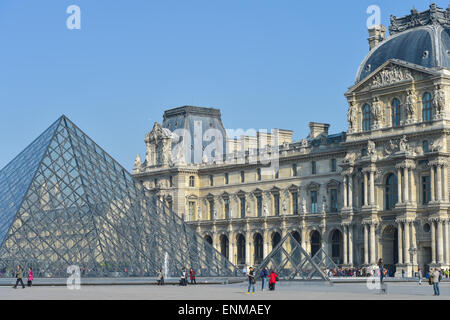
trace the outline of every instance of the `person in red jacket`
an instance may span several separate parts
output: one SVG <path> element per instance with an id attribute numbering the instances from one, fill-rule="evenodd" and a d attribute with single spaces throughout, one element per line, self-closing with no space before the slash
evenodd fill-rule
<path id="1" fill-rule="evenodd" d="M 190 276 L 191 284 L 196 284 L 195 272 L 191 267 L 190 269 Z"/>
<path id="2" fill-rule="evenodd" d="M 273 269 L 271 272 L 269 276 L 269 290 L 274 291 L 275 289 L 276 282 L 278 281 L 278 276 Z"/>
<path id="3" fill-rule="evenodd" d="M 29 268 L 28 277 L 28 287 L 31 287 L 32 286 L 32 282 L 34 279 L 33 275 L 33 271 L 31 267 Z"/>

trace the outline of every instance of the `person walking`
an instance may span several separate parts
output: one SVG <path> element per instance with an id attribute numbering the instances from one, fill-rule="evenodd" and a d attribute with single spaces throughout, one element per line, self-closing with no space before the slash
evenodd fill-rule
<path id="1" fill-rule="evenodd" d="M 441 275 L 438 269 L 436 267 L 432 273 L 431 277 L 433 285 L 434 292 L 434 296 L 439 296 L 440 294 L 439 283 L 441 279 Z"/>
<path id="2" fill-rule="evenodd" d="M 19 282 L 21 283 L 23 290 L 25 287 L 25 286 L 22 279 L 23 277 L 23 271 L 21 266 L 19 264 L 16 269 L 15 276 L 16 274 L 16 283 L 14 287 L 12 288 L 16 289 Z"/>
<path id="3" fill-rule="evenodd" d="M 191 284 L 197 284 L 196 281 L 195 272 L 193 268 L 190 268 L 190 278 Z"/>
<path id="4" fill-rule="evenodd" d="M 247 294 L 251 294 L 250 293 L 252 287 L 252 294 L 256 293 L 255 292 L 255 282 L 256 284 L 255 273 L 254 275 L 255 271 L 254 269 L 251 265 L 247 274 L 249 283 L 248 286 L 248 290 Z"/>
<path id="5" fill-rule="evenodd" d="M 382 284 L 385 274 L 384 269 L 381 257 L 378 262 L 379 271 L 380 275 L 380 281 Z"/>
<path id="6" fill-rule="evenodd" d="M 261 289 L 263 292 L 266 286 L 267 278 L 269 274 L 268 273 L 268 269 L 266 266 L 262 271 L 261 269 L 260 276 L 262 280 L 262 287 Z"/>
<path id="7" fill-rule="evenodd" d="M 421 285 L 422 283 L 422 279 L 423 275 L 422 277 L 422 271 L 420 267 L 418 270 L 418 277 L 419 279 L 418 284 Z"/>
<path id="8" fill-rule="evenodd" d="M 157 284 L 160 285 L 164 285 L 164 275 L 162 271 L 162 270 L 161 268 L 158 272 L 157 270 Z"/>
<path id="9" fill-rule="evenodd" d="M 273 269 L 271 272 L 269 276 L 269 290 L 274 291 L 275 289 L 276 282 L 278 281 L 278 276 Z"/>
<path id="10" fill-rule="evenodd" d="M 34 279 L 33 275 L 33 271 L 31 267 L 29 269 L 28 276 L 28 280 L 27 284 L 29 288 L 30 287 L 31 289 L 33 279 Z"/>
<path id="11" fill-rule="evenodd" d="M 186 274 L 185 269 L 184 267 L 181 271 L 180 278 L 180 286 L 186 286 Z"/>

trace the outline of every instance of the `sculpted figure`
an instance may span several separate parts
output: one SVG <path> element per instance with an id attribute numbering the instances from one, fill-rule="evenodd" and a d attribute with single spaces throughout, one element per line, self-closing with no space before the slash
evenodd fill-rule
<path id="1" fill-rule="evenodd" d="M 405 103 L 405 109 L 407 117 L 407 119 L 413 119 L 415 116 L 415 106 L 417 102 L 417 100 L 415 94 L 411 91 L 413 90 L 408 90 Z"/>
<path id="2" fill-rule="evenodd" d="M 436 86 L 434 92 L 433 105 L 433 109 L 434 109 L 436 114 L 439 115 L 443 113 L 445 106 L 445 93 L 441 86 Z"/>

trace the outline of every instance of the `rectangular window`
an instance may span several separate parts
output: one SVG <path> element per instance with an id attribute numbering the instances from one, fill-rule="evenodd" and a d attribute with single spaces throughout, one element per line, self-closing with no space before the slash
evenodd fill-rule
<path id="1" fill-rule="evenodd" d="M 424 205 L 429 203 L 431 199 L 431 193 L 430 176 L 423 176 L 422 179 L 422 204 L 424 204 Z"/>
<path id="2" fill-rule="evenodd" d="M 225 218 L 225 219 L 229 219 L 230 218 L 229 214 L 230 210 L 230 203 L 229 199 L 225 199 L 224 202 Z"/>
<path id="3" fill-rule="evenodd" d="M 330 208 L 331 212 L 337 212 L 338 210 L 337 190 L 338 189 L 331 189 L 330 192 Z"/>
<path id="4" fill-rule="evenodd" d="M 195 202 L 193 201 L 189 201 L 189 217 L 188 215 L 189 220 L 187 221 L 194 221 L 195 219 Z"/>
<path id="5" fill-rule="evenodd" d="M 311 191 L 311 213 L 313 213 L 314 214 L 318 212 L 317 195 L 317 191 Z"/>
<path id="6" fill-rule="evenodd" d="M 331 170 L 332 172 L 336 172 L 337 170 L 337 163 L 336 159 L 331 159 Z"/>
<path id="7" fill-rule="evenodd" d="M 275 179 L 279 179 L 279 170 L 276 170 L 275 173 L 274 177 Z"/>
<path id="8" fill-rule="evenodd" d="M 213 175 L 209 175 L 210 186 L 213 186 L 214 184 L 214 180 Z"/>
<path id="9" fill-rule="evenodd" d="M 241 197 L 240 200 L 240 208 L 241 218 L 245 218 L 246 201 L 245 197 Z"/>
<path id="10" fill-rule="evenodd" d="M 242 170 L 240 174 L 241 176 L 241 183 L 244 183 L 245 181 L 245 172 L 243 171 Z"/>
<path id="11" fill-rule="evenodd" d="M 296 192 L 292 192 L 292 206 L 293 214 L 296 215 L 298 214 L 298 193 Z"/>
<path id="12" fill-rule="evenodd" d="M 227 173 L 225 173 L 225 184 L 228 185 L 229 183 L 229 174 Z"/>
<path id="13" fill-rule="evenodd" d="M 280 196 L 279 194 L 275 194 L 273 195 L 274 203 L 274 212 L 276 216 L 279 216 L 280 214 Z"/>
<path id="14" fill-rule="evenodd" d="M 362 182 L 361 185 L 361 198 L 360 196 L 361 200 L 361 207 L 364 206 L 365 200 L 365 189 L 364 182 Z"/>
<path id="15" fill-rule="evenodd" d="M 259 167 L 257 170 L 257 180 L 260 181 L 261 181 L 261 170 Z"/>
<path id="16" fill-rule="evenodd" d="M 262 217 L 262 206 L 263 208 L 262 201 L 262 197 L 261 195 L 257 195 L 256 197 L 257 201 L 257 213 L 258 217 Z"/>
<path id="17" fill-rule="evenodd" d="M 173 177 L 171 176 L 169 176 L 169 183 L 170 187 L 173 187 Z"/>
<path id="18" fill-rule="evenodd" d="M 316 174 L 317 170 L 316 166 L 316 162 L 314 161 L 312 161 L 311 164 L 311 172 L 314 176 Z"/>
<path id="19" fill-rule="evenodd" d="M 214 200 L 209 200 L 209 215 L 208 219 L 211 220 L 213 219 L 214 215 Z"/>
<path id="20" fill-rule="evenodd" d="M 293 164 L 292 167 L 292 174 L 295 178 L 298 174 L 297 169 L 297 164 Z"/>

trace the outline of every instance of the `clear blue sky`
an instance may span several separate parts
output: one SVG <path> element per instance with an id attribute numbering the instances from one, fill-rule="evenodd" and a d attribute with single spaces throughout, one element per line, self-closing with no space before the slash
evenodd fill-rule
<path id="1" fill-rule="evenodd" d="M 0 0 L 0 169 L 63 113 L 64 113 L 115 158 L 130 170 L 137 153 L 145 154 L 144 137 L 156 121 L 162 121 L 163 110 L 184 105 L 193 105 L 220 108 L 225 128 L 280 128 L 294 130 L 294 139 L 308 135 L 308 121 L 330 122 L 332 134 L 346 130 L 346 116 L 347 104 L 343 94 L 353 82 L 358 66 L 368 51 L 366 23 L 368 5 L 380 5 L 382 23 L 388 27 L 390 14 L 401 16 L 408 14 L 413 5 L 420 11 L 426 10 L 432 1 L 352 0 L 339 1 L 261 0 L 60 0 Z M 66 25 L 66 8 L 73 3 L 81 8 L 81 30 L 67 30 Z M 439 7 L 447 8 L 449 2 L 435 1 Z"/>

